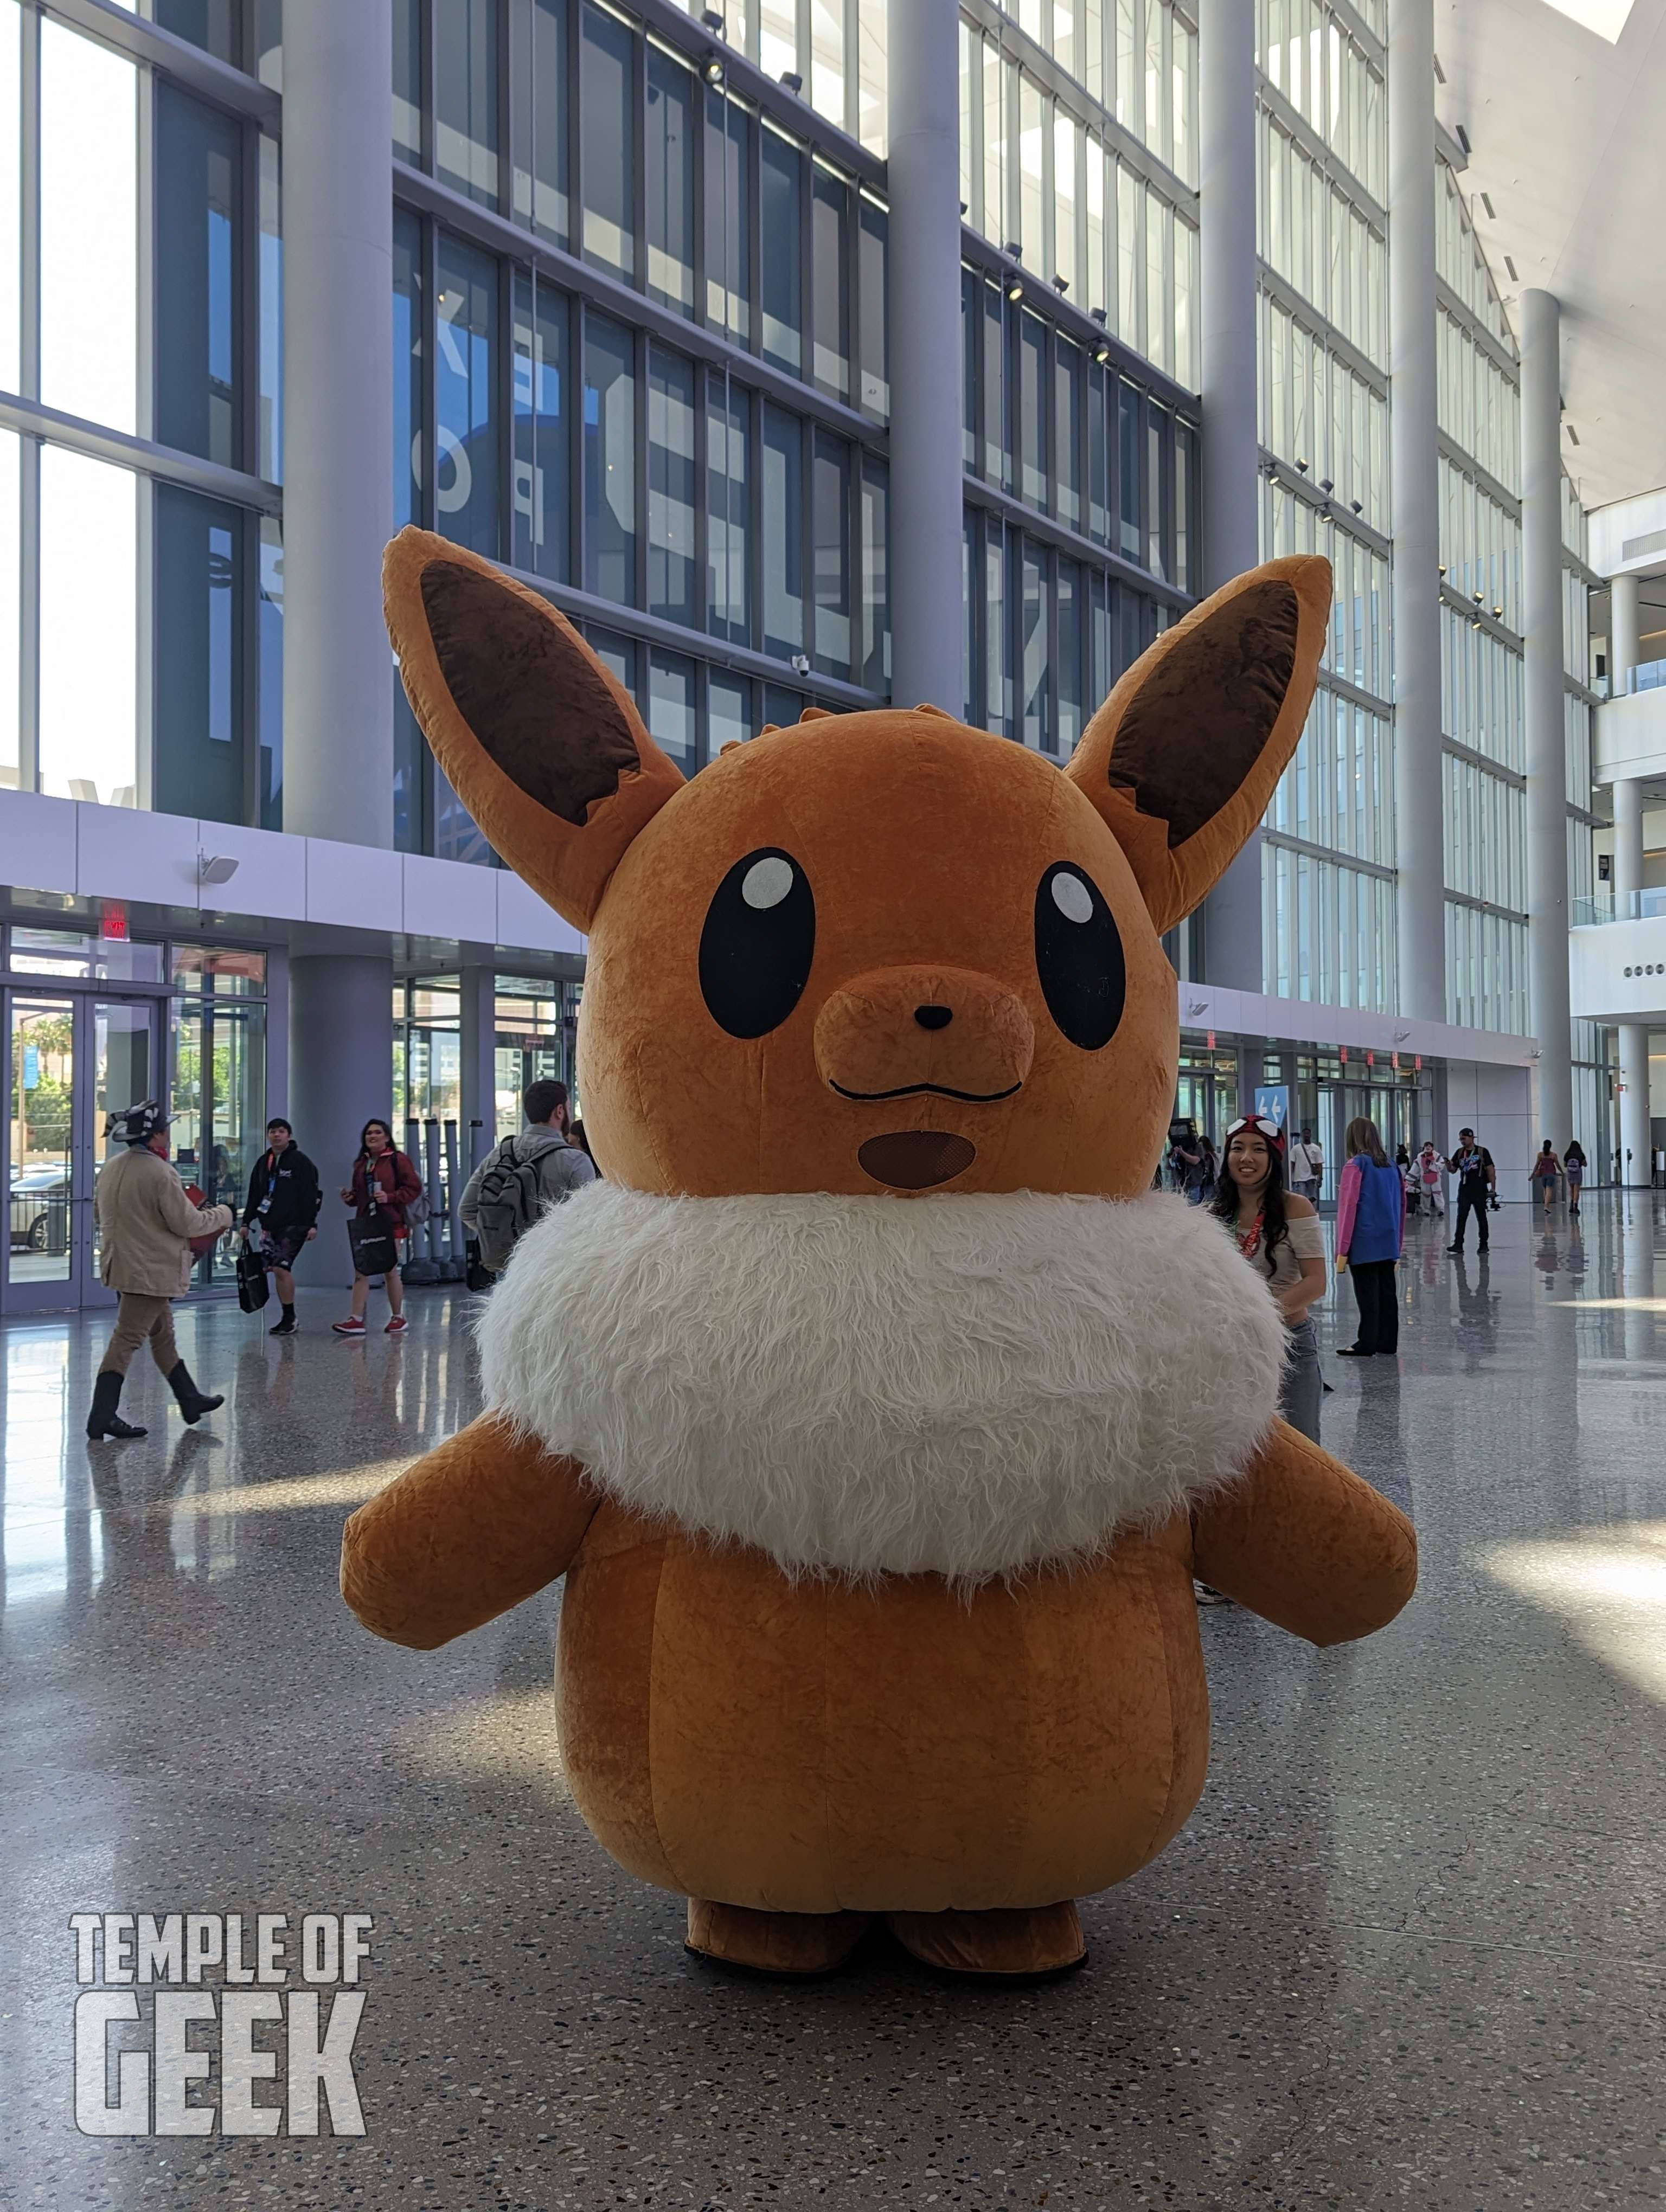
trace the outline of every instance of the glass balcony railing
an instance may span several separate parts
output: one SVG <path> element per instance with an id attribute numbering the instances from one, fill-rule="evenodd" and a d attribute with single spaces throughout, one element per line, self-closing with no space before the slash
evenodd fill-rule
<path id="1" fill-rule="evenodd" d="M 1622 684 L 1609 688 L 1609 696 L 1620 696 L 1639 692 L 1666 688 L 1666 659 L 1657 659 L 1632 667 Z"/>
<path id="2" fill-rule="evenodd" d="M 1666 886 L 1647 888 L 1619 897 L 1610 890 L 1589 897 L 1574 899 L 1572 902 L 1572 927 L 1599 925 L 1614 921 L 1666 917 Z"/>

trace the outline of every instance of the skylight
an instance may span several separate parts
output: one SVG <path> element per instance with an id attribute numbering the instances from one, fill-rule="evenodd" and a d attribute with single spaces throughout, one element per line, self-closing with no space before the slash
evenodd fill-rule
<path id="1" fill-rule="evenodd" d="M 1634 0 L 1546 0 L 1547 5 L 1612 44 L 1617 43 L 1634 4 Z"/>

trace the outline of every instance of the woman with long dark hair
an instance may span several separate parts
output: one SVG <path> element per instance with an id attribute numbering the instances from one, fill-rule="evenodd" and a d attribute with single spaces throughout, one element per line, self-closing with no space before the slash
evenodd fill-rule
<path id="1" fill-rule="evenodd" d="M 1243 1256 L 1266 1278 L 1280 1307 L 1291 1339 L 1280 1391 L 1280 1412 L 1291 1425 L 1317 1444 L 1322 1392 L 1317 1345 L 1309 1308 L 1324 1291 L 1327 1279 L 1322 1230 L 1315 1208 L 1307 1198 L 1286 1189 L 1284 1141 L 1275 1121 L 1251 1116 L 1234 1121 L 1226 1133 L 1225 1157 L 1212 1211 L 1231 1227 Z"/>
<path id="2" fill-rule="evenodd" d="M 1399 1170 L 1387 1159 L 1376 1124 L 1364 1116 L 1350 1121 L 1346 1134 L 1347 1160 L 1340 1177 L 1335 1242 L 1338 1268 L 1351 1272 L 1359 1316 L 1356 1343 L 1339 1349 L 1340 1357 L 1396 1356 L 1398 1339 L 1398 1308 L 1395 1274 L 1403 1241 L 1404 1191 Z"/>
<path id="3" fill-rule="evenodd" d="M 394 1145 L 389 1123 L 374 1117 L 365 1123 L 350 1185 L 341 1188 L 342 1201 L 353 1207 L 356 1220 L 374 1221 L 394 1239 L 395 1262 L 383 1274 L 391 1312 L 385 1333 L 398 1334 L 408 1326 L 403 1312 L 403 1283 L 398 1263 L 400 1243 L 408 1236 L 407 1209 L 422 1194 L 422 1182 L 410 1158 Z M 370 1277 L 356 1271 L 349 1317 L 331 1325 L 337 1333 L 350 1336 L 364 1335 Z"/>
<path id="4" fill-rule="evenodd" d="M 1587 1170 L 1586 1157 L 1578 1139 L 1571 1140 L 1563 1157 L 1563 1170 L 1567 1188 L 1569 1213 L 1571 1218 L 1579 1216 L 1583 1183 Z"/>

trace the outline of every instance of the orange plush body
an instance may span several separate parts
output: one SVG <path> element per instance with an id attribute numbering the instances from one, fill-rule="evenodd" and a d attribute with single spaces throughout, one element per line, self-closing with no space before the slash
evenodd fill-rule
<path id="1" fill-rule="evenodd" d="M 1284 561 L 1239 581 L 1163 637 L 1096 716 L 1067 771 L 928 708 L 817 718 L 736 749 L 685 785 L 583 641 L 543 602 L 445 542 L 407 531 L 389 551 L 388 615 L 408 690 L 444 768 L 500 852 L 591 939 L 579 1058 L 587 1126 L 608 1183 L 568 1203 L 522 1242 L 482 1327 L 489 1413 L 356 1513 L 345 1534 L 342 1587 L 367 1626 L 420 1648 L 447 1641 L 565 1574 L 557 1681 L 564 1765 L 586 1822 L 623 1866 L 688 1898 L 694 1948 L 789 1972 L 836 1964 L 876 1912 L 923 1959 L 970 1972 L 1044 1972 L 1081 1955 L 1073 1899 L 1126 1878 L 1174 1836 L 1203 1787 L 1209 1723 L 1191 1575 L 1322 1644 L 1370 1632 L 1403 1605 L 1415 1576 L 1412 1532 L 1396 1509 L 1274 1417 L 1281 1328 L 1264 1287 L 1212 1222 L 1147 1192 L 1174 1095 L 1176 988 L 1158 936 L 1197 902 L 1254 826 L 1301 729 L 1329 605 L 1325 563 Z"/>

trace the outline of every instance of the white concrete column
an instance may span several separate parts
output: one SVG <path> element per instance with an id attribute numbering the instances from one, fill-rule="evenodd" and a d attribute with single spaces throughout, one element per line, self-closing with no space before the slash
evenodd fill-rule
<path id="1" fill-rule="evenodd" d="M 1560 1151 L 1573 1132 L 1568 945 L 1567 835 L 1562 574 L 1560 342 L 1560 304 L 1550 292 L 1529 287 L 1520 296 L 1523 567 L 1524 611 L 1524 697 L 1530 1018 L 1538 1048 L 1535 1138 L 1550 1137 Z"/>
<path id="2" fill-rule="evenodd" d="M 1213 592 L 1259 561 L 1255 9 L 1247 0 L 1199 0 L 1200 323 L 1202 380 L 1201 489 L 1204 586 Z M 1207 981 L 1258 994 L 1263 985 L 1261 836 L 1258 828 L 1205 904 L 1203 959 Z"/>
<path id="3" fill-rule="evenodd" d="M 381 609 L 380 562 L 392 526 L 392 207 L 389 161 L 392 140 L 391 0 L 354 0 L 350 7 L 310 1 L 288 10 L 284 27 L 283 205 L 284 263 L 284 829 L 374 847 L 392 844 L 392 672 Z"/>
<path id="4" fill-rule="evenodd" d="M 496 975 L 494 967 L 465 959 L 460 971 L 460 1113 L 459 1146 L 468 1170 L 496 1142 Z"/>
<path id="5" fill-rule="evenodd" d="M 892 697 L 900 707 L 929 702 L 957 715 L 963 713 L 963 520 L 962 380 L 959 369 L 960 283 L 958 16 L 957 0 L 889 0 L 887 114 L 889 194 L 888 327 L 891 393 L 890 492 Z"/>
<path id="6" fill-rule="evenodd" d="M 1609 695 L 1618 696 L 1625 688 L 1625 679 L 1640 661 L 1639 579 L 1635 574 L 1618 575 L 1610 580 Z"/>
<path id="7" fill-rule="evenodd" d="M 1437 403 L 1433 0 L 1395 0 L 1390 13 L 1388 59 L 1391 420 L 1392 592 L 1398 989 L 1402 1014 L 1444 1022 L 1446 1014 Z"/>
<path id="8" fill-rule="evenodd" d="M 391 1119 L 392 1112 L 392 961 L 357 954 L 313 953 L 291 959 L 289 973 L 289 1103 L 285 1110 L 299 1145 L 317 1166 L 325 1198 L 318 1239 L 302 1264 L 304 1281 L 318 1285 L 350 1284 L 353 1273 L 339 1188 L 349 1182 L 363 1123 L 372 1117 Z M 395 1142 L 404 1144 L 404 1132 L 395 1126 Z"/>
<path id="9" fill-rule="evenodd" d="M 1645 1024 L 1624 1024 L 1618 1025 L 1619 1135 L 1621 1182 L 1646 1187 L 1651 1178 L 1650 1031 Z M 1620 780 L 1613 784 L 1614 836 L 1613 888 L 1617 917 L 1624 918 L 1632 897 L 1644 887 L 1644 787 L 1637 780 Z M 1633 574 L 1615 576 L 1610 583 L 1609 668 L 1610 696 L 1620 696 L 1640 658 L 1639 578 Z"/>

